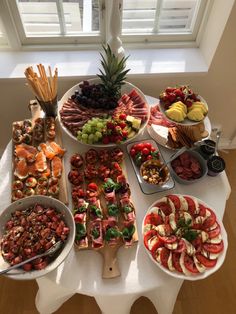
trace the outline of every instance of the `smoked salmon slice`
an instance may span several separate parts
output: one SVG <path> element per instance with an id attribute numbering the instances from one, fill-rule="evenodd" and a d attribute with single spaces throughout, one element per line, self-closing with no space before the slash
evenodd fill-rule
<path id="1" fill-rule="evenodd" d="M 36 156 L 35 165 L 36 170 L 40 172 L 42 172 L 46 170 L 47 168 L 47 162 L 46 157 L 43 151 L 39 152 Z"/>
<path id="2" fill-rule="evenodd" d="M 25 159 L 19 159 L 16 163 L 15 168 L 14 175 L 17 177 L 21 180 L 25 178 L 29 175 L 29 169 L 27 163 Z"/>
<path id="3" fill-rule="evenodd" d="M 25 159 L 29 162 L 33 162 L 35 159 L 37 153 L 37 149 L 35 147 L 28 145 L 24 143 L 20 144 L 15 146 L 15 155 L 20 159 Z"/>
<path id="4" fill-rule="evenodd" d="M 56 142 L 47 142 L 45 143 L 41 143 L 39 146 L 39 150 L 42 150 L 48 159 L 51 160 L 56 156 L 59 155 L 62 157 L 64 155 L 65 151 L 65 150 L 60 147 Z"/>
<path id="5" fill-rule="evenodd" d="M 52 176 L 56 178 L 60 178 L 62 174 L 62 162 L 60 157 L 56 156 L 52 159 L 51 164 L 52 172 Z"/>
<path id="6" fill-rule="evenodd" d="M 35 177 L 39 176 L 38 175 L 38 172 L 36 168 L 35 163 L 28 165 L 28 168 L 29 174 Z"/>

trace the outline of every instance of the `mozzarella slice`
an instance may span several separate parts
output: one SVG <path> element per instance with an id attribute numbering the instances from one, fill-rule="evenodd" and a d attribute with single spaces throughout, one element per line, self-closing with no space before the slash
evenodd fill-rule
<path id="1" fill-rule="evenodd" d="M 194 224 L 203 224 L 203 222 L 204 222 L 206 218 L 202 216 L 197 216 L 194 220 Z"/>
<path id="2" fill-rule="evenodd" d="M 188 211 L 188 204 L 186 200 L 183 196 L 180 195 L 179 197 L 181 205 L 180 208 L 180 210 L 187 211 Z"/>
<path id="3" fill-rule="evenodd" d="M 148 231 L 152 229 L 153 229 L 153 225 L 151 224 L 146 224 L 143 228 L 143 234 L 144 234 Z"/>
<path id="4" fill-rule="evenodd" d="M 169 250 L 173 250 L 177 249 L 178 245 L 178 242 L 173 242 L 175 243 L 165 243 L 165 247 L 169 249 Z"/>
<path id="5" fill-rule="evenodd" d="M 151 251 L 156 242 L 159 240 L 157 236 L 154 236 L 149 239 L 147 245 L 148 243 L 148 249 Z"/>
<path id="6" fill-rule="evenodd" d="M 200 235 L 201 234 L 202 241 L 203 243 L 207 241 L 209 237 L 208 233 L 204 231 L 201 231 Z"/>
<path id="7" fill-rule="evenodd" d="M 185 212 L 182 212 L 181 217 L 184 218 L 185 222 L 185 223 L 189 223 L 190 220 L 192 222 L 188 225 L 191 226 L 192 226 L 193 222 L 193 218 L 192 218 L 191 214 L 187 213 L 189 212 L 183 211 Z"/>
<path id="8" fill-rule="evenodd" d="M 172 253 L 171 251 L 167 262 L 169 270 L 171 271 L 175 271 L 175 269 L 172 262 Z"/>
<path id="9" fill-rule="evenodd" d="M 158 263 L 161 263 L 160 256 L 162 248 L 158 248 L 155 253 L 155 258 Z"/>
<path id="10" fill-rule="evenodd" d="M 169 216 L 169 223 L 172 229 L 172 230 L 176 230 L 177 226 L 175 216 L 174 212 L 173 214 L 172 212 Z"/>
<path id="11" fill-rule="evenodd" d="M 181 268 L 184 274 L 188 276 L 191 276 L 192 274 L 191 272 L 187 270 L 184 264 L 184 260 L 185 252 L 182 252 L 180 256 L 180 260 L 179 260 Z"/>
<path id="12" fill-rule="evenodd" d="M 195 212 L 193 213 L 198 214 L 200 210 L 198 201 L 194 198 L 191 199 L 194 201 L 195 207 Z"/>
<path id="13" fill-rule="evenodd" d="M 186 250 L 188 255 L 191 256 L 195 255 L 196 251 L 196 250 L 192 244 L 188 241 L 186 239 L 182 238 L 184 241 L 186 245 Z"/>
<path id="14" fill-rule="evenodd" d="M 193 259 L 196 267 L 200 273 L 203 273 L 206 269 L 206 267 L 200 263 L 196 257 L 197 256 L 193 256 Z"/>
<path id="15" fill-rule="evenodd" d="M 222 237 L 220 233 L 219 235 L 214 238 L 210 239 L 209 239 L 205 242 L 213 244 L 218 244 L 222 241 Z"/>
<path id="16" fill-rule="evenodd" d="M 161 236 L 166 236 L 165 225 L 166 224 L 163 224 L 156 226 L 155 229 L 160 235 Z"/>
<path id="17" fill-rule="evenodd" d="M 162 210 L 158 207 L 153 207 L 150 209 L 150 213 L 155 213 L 161 216 L 163 220 L 165 219 L 165 215 Z"/>
<path id="18" fill-rule="evenodd" d="M 216 253 L 216 254 L 208 252 L 203 249 L 201 250 L 201 254 L 205 256 L 207 258 L 211 260 L 217 259 L 219 257 L 220 253 Z"/>

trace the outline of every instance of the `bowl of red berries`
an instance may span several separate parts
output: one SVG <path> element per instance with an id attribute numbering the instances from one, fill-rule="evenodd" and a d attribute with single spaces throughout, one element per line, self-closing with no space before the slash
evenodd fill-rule
<path id="1" fill-rule="evenodd" d="M 0 262 L 0 271 L 4 270 L 33 258 L 38 257 L 32 261 L 27 262 L 23 265 L 7 273 L 10 278 L 21 280 L 31 280 L 45 275 L 58 267 L 65 259 L 73 246 L 75 234 L 75 229 L 74 220 L 70 210 L 60 201 L 50 197 L 44 196 L 31 196 L 17 201 L 1 211 L 0 218 L 0 243 L 1 247 Z M 50 254 L 44 255 L 50 250 Z M 57 250 L 52 249 L 57 246 Z"/>

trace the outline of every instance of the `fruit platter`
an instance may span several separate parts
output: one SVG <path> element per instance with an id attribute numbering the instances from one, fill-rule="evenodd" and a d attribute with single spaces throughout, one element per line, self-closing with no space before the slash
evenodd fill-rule
<path id="1" fill-rule="evenodd" d="M 205 100 L 186 85 L 175 87 L 169 87 L 164 90 L 159 96 L 160 102 L 160 108 L 162 112 L 168 120 L 177 124 L 190 125 L 198 124 L 200 122 L 204 120 L 208 113 L 208 106 Z"/>
<path id="2" fill-rule="evenodd" d="M 123 159 L 123 151 L 119 148 L 103 149 L 100 150 L 90 149 L 83 155 L 76 153 L 70 157 L 71 170 L 68 174 L 68 179 L 71 185 L 71 193 L 73 204 L 73 211 L 76 228 L 75 244 L 77 249 L 89 249 L 96 250 L 103 255 L 104 261 L 103 278 L 113 278 L 120 275 L 115 256 L 118 249 L 122 246 L 128 248 L 138 241 L 138 237 L 136 225 L 136 218 L 135 209 L 131 199 L 131 191 L 125 175 Z"/>
<path id="3" fill-rule="evenodd" d="M 150 116 L 147 128 L 149 134 L 156 142 L 164 147 L 174 150 L 184 147 L 184 146 L 189 148 L 193 147 L 195 143 L 202 140 L 207 138 L 211 133 L 211 125 L 209 120 L 207 116 L 203 121 L 193 125 L 186 125 L 177 123 L 166 118 L 165 114 L 161 111 L 160 107 L 160 103 L 153 105 L 150 109 Z"/>
<path id="4" fill-rule="evenodd" d="M 170 189 L 174 187 L 174 182 L 167 166 L 163 167 L 164 160 L 158 147 L 155 141 L 150 139 L 128 144 L 127 147 L 127 151 L 129 155 L 131 162 L 139 183 L 141 189 L 144 194 L 151 194 L 164 191 Z"/>
<path id="5" fill-rule="evenodd" d="M 228 245 L 226 232 L 222 223 L 217 217 L 213 209 L 208 205 L 195 197 L 187 195 L 171 194 L 158 200 L 150 206 L 144 218 L 142 226 L 142 230 L 144 245 L 148 254 L 153 262 L 162 270 L 166 273 L 177 278 L 189 280 L 193 280 L 204 279 L 220 268 L 224 261 Z"/>
<path id="6" fill-rule="evenodd" d="M 14 122 L 12 128 L 13 154 L 12 173 L 12 202 L 26 197 L 36 195 L 43 195 L 57 198 L 66 204 L 68 203 L 67 193 L 66 189 L 63 157 L 66 151 L 58 142 L 61 143 L 56 120 L 52 117 L 47 117 L 41 118 L 37 116 L 37 110 L 33 112 L 36 114 L 32 119 L 27 119 L 20 121 Z"/>
<path id="7" fill-rule="evenodd" d="M 125 70 L 125 63 L 127 58 L 123 58 L 119 61 L 117 57 L 113 54 L 109 47 L 104 49 L 106 58 L 101 54 L 102 59 L 101 63 L 103 68 L 97 78 L 84 81 L 76 85 L 66 92 L 59 103 L 58 111 L 58 115 L 62 128 L 70 137 L 83 144 L 100 147 L 105 146 L 112 146 L 129 142 L 142 133 L 147 124 L 149 117 L 149 108 L 144 94 L 136 87 L 130 83 L 125 81 L 126 75 L 129 70 Z"/>

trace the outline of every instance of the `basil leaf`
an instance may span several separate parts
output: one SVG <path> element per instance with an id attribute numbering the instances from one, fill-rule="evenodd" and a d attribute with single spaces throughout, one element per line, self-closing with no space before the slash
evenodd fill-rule
<path id="1" fill-rule="evenodd" d="M 92 231 L 92 235 L 94 239 L 97 239 L 100 235 L 100 233 L 98 229 L 93 229 Z"/>
<path id="2" fill-rule="evenodd" d="M 133 208 L 130 206 L 127 205 L 123 207 L 123 211 L 128 214 L 129 213 L 133 211 Z"/>
<path id="3" fill-rule="evenodd" d="M 132 225 L 128 227 L 127 227 L 122 230 L 122 235 L 124 240 L 128 241 L 129 239 L 130 241 L 135 231 L 135 227 L 136 226 Z"/>
<path id="4" fill-rule="evenodd" d="M 91 205 L 90 208 L 91 212 L 96 216 L 99 218 L 103 218 L 102 212 L 101 211 L 97 206 L 93 205 Z"/>
<path id="5" fill-rule="evenodd" d="M 119 212 L 119 210 L 118 206 L 114 204 L 110 204 L 109 206 L 108 204 L 108 215 L 111 216 L 118 216 Z"/>
<path id="6" fill-rule="evenodd" d="M 114 228 L 110 228 L 106 231 L 105 235 L 105 239 L 106 241 L 110 241 L 112 239 L 119 237 L 121 235 L 120 231 Z"/>
<path id="7" fill-rule="evenodd" d="M 85 237 L 86 235 L 86 230 L 84 225 L 80 223 L 77 223 L 76 226 L 76 240 L 79 240 Z"/>
<path id="8" fill-rule="evenodd" d="M 194 230 L 186 230 L 183 235 L 183 239 L 184 238 L 190 242 L 191 242 L 197 238 L 198 234 L 198 232 Z"/>

